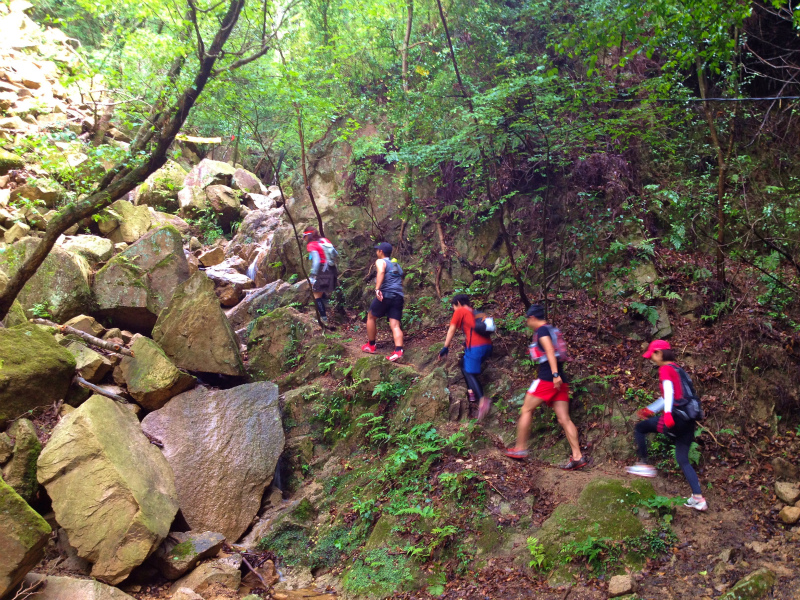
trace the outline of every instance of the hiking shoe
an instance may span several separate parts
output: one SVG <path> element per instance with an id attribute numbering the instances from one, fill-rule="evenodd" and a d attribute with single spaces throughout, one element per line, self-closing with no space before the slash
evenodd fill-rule
<path id="1" fill-rule="evenodd" d="M 393 352 L 393 353 L 386 357 L 389 361 L 393 362 L 397 362 L 403 355 L 403 350 L 398 350 Z"/>
<path id="2" fill-rule="evenodd" d="M 690 496 L 687 500 L 684 505 L 685 506 L 703 512 L 707 511 L 708 508 L 707 501 L 703 498 L 699 500 L 694 498 L 694 496 Z"/>
<path id="3" fill-rule="evenodd" d="M 476 398 L 474 393 L 473 390 L 469 389 L 468 392 L 468 398 L 469 402 L 476 402 Z"/>
<path id="4" fill-rule="evenodd" d="M 505 455 L 510 458 L 514 459 L 521 460 L 527 457 L 530 451 L 526 450 L 518 450 L 514 448 L 509 448 L 505 450 Z"/>
<path id="5" fill-rule="evenodd" d="M 575 460 L 570 457 L 570 460 L 565 464 L 559 467 L 563 470 L 575 470 L 583 468 L 589 464 L 590 460 L 586 455 L 582 455 L 582 456 L 579 460 Z"/>
<path id="6" fill-rule="evenodd" d="M 326 327 L 330 326 L 329 325 L 329 320 L 327 316 L 321 316 L 320 319 L 321 323 Z"/>
<path id="7" fill-rule="evenodd" d="M 373 354 L 376 353 L 376 345 L 370 345 L 368 342 L 361 347 L 361 351 L 367 353 Z"/>
<path id="8" fill-rule="evenodd" d="M 626 472 L 633 475 L 644 477 L 653 478 L 657 476 L 657 470 L 653 466 L 646 464 L 640 463 L 626 468 Z"/>

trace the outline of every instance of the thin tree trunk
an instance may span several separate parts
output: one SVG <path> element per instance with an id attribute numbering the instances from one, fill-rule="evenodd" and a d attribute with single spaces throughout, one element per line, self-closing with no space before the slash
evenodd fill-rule
<path id="1" fill-rule="evenodd" d="M 719 138 L 712 108 L 707 100 L 707 83 L 700 59 L 697 58 L 697 72 L 700 94 L 703 101 L 703 113 L 709 127 L 710 136 L 717 155 L 718 174 L 717 183 L 717 224 L 716 247 L 716 279 L 724 284 L 726 278 L 725 271 L 725 259 L 723 249 L 725 241 L 726 217 L 724 207 L 724 201 L 726 185 L 727 160 Z"/>
<path id="2" fill-rule="evenodd" d="M 96 147 L 102 144 L 106 134 L 110 128 L 110 124 L 114 111 L 114 104 L 109 100 L 105 106 L 99 119 L 96 123 L 94 135 L 92 141 L 92 145 Z"/>
<path id="3" fill-rule="evenodd" d="M 169 113 L 163 114 L 154 128 L 160 130 L 160 136 L 152 153 L 136 167 L 120 164 L 105 175 L 98 185 L 94 193 L 63 208 L 49 222 L 42 238 L 32 253 L 19 267 L 16 273 L 11 277 L 4 291 L 0 295 L 0 321 L 6 316 L 18 294 L 44 261 L 61 234 L 74 224 L 98 212 L 131 190 L 166 163 L 168 150 L 189 114 L 191 109 L 211 76 L 215 64 L 236 23 L 246 0 L 230 0 L 228 11 L 222 19 L 208 52 L 203 54 L 198 71 Z M 142 146 L 131 144 L 131 156 L 135 156 Z"/>
<path id="4" fill-rule="evenodd" d="M 406 28 L 401 54 L 402 66 L 402 83 L 404 91 L 407 95 L 409 90 L 408 81 L 408 52 L 412 30 L 413 18 L 413 0 L 407 0 L 407 12 L 408 14 Z"/>
<path id="5" fill-rule="evenodd" d="M 441 0 L 437 0 L 438 9 L 446 36 L 452 62 L 459 87 L 469 107 L 474 125 L 477 131 L 479 127 L 478 121 L 474 115 L 474 105 L 463 83 L 456 58 L 446 18 L 442 7 Z M 501 232 L 510 262 L 511 267 L 517 281 L 521 301 L 527 309 L 531 304 L 524 289 L 524 281 L 516 263 L 509 236 L 504 221 L 504 204 L 500 202 L 500 220 Z M 487 195 L 491 203 L 495 203 L 488 177 L 488 162 L 483 148 L 478 141 L 478 146 L 482 162 L 485 170 L 484 183 Z"/>
<path id="6" fill-rule="evenodd" d="M 306 163 L 306 156 L 301 113 L 299 105 L 295 103 L 295 108 L 297 116 L 297 123 L 301 154 L 301 167 L 304 184 L 318 222 L 319 232 L 322 237 L 325 237 L 322 217 L 318 209 L 308 177 Z"/>

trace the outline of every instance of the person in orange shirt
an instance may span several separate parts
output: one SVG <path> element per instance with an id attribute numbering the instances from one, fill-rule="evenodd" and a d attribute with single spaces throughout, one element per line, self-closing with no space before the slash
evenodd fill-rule
<path id="1" fill-rule="evenodd" d="M 475 312 L 472 306 L 470 297 L 465 294 L 456 294 L 452 299 L 453 314 L 443 347 L 439 353 L 437 360 L 443 359 L 449 352 L 449 346 L 458 328 L 463 330 L 465 337 L 465 353 L 463 358 L 460 362 L 461 369 L 468 387 L 469 398 L 471 402 L 479 401 L 478 421 L 482 420 L 489 411 L 491 405 L 490 401 L 484 394 L 483 388 L 478 378 L 481 372 L 482 362 L 492 353 L 492 344 L 491 339 L 478 333 L 475 329 Z"/>

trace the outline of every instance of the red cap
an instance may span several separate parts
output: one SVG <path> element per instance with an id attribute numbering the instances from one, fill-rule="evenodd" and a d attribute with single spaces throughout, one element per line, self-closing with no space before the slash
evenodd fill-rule
<path id="1" fill-rule="evenodd" d="M 648 359 L 651 357 L 654 351 L 671 349 L 670 345 L 667 341 L 663 340 L 653 340 L 649 345 L 646 351 L 643 355 L 643 358 Z"/>

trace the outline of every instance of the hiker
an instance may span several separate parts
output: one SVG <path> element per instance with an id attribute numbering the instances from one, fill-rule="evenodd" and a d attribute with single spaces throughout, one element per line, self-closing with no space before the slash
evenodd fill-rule
<path id="1" fill-rule="evenodd" d="M 530 433 L 533 412 L 542 402 L 553 409 L 570 445 L 571 455 L 567 463 L 560 468 L 568 470 L 584 468 L 590 461 L 580 450 L 578 432 L 569 415 L 569 387 L 562 373 L 563 365 L 566 358 L 566 349 L 559 331 L 546 323 L 544 307 L 532 304 L 527 311 L 527 326 L 535 332 L 532 343 L 529 348 L 532 359 L 538 363 L 538 378 L 533 381 L 526 394 L 517 427 L 517 438 L 515 446 L 506 450 L 506 455 L 515 459 L 523 459 L 528 455 L 527 444 Z"/>
<path id="2" fill-rule="evenodd" d="M 697 418 L 700 412 L 698 402 L 696 410 L 690 403 L 696 396 L 691 381 L 686 373 L 676 363 L 676 356 L 669 343 L 664 340 L 653 340 L 642 357 L 659 367 L 659 378 L 663 396 L 649 406 L 638 411 L 639 416 L 643 419 L 636 425 L 634 432 L 639 460 L 636 464 L 626 469 L 629 474 L 646 477 L 655 477 L 657 473 L 656 469 L 648 463 L 647 434 L 658 432 L 665 434 L 675 442 L 675 456 L 692 490 L 692 496 L 685 501 L 685 506 L 701 511 L 706 511 L 708 507 L 702 491 L 698 477 L 689 459 L 689 452 L 693 441 Z M 663 415 L 657 415 L 663 409 Z"/>
<path id="3" fill-rule="evenodd" d="M 394 247 L 386 241 L 375 245 L 377 259 L 375 264 L 377 271 L 375 290 L 375 297 L 370 306 L 367 319 L 367 328 L 368 342 L 362 346 L 361 351 L 368 353 L 376 353 L 377 319 L 387 316 L 394 340 L 394 351 L 386 357 L 389 361 L 396 362 L 403 356 L 403 333 L 401 327 L 401 322 L 404 303 L 403 282 L 403 271 L 397 260 L 390 258 Z"/>
<path id="4" fill-rule="evenodd" d="M 449 352 L 449 346 L 458 328 L 463 330 L 465 338 L 465 353 L 459 364 L 468 388 L 469 402 L 479 401 L 478 410 L 478 421 L 482 420 L 488 412 L 490 407 L 490 400 L 485 396 L 479 379 L 482 363 L 492 352 L 492 342 L 488 335 L 483 335 L 476 330 L 476 314 L 472 306 L 470 297 L 466 294 L 455 294 L 451 301 L 453 313 L 443 346 L 438 355 L 437 360 L 442 360 Z"/>
<path id="5" fill-rule="evenodd" d="M 328 239 L 321 236 L 316 229 L 309 227 L 304 230 L 303 237 L 312 265 L 309 279 L 312 284 L 312 291 L 321 321 L 327 327 L 329 323 L 326 306 L 328 299 L 338 285 L 338 271 L 335 263 L 338 253 Z"/>

